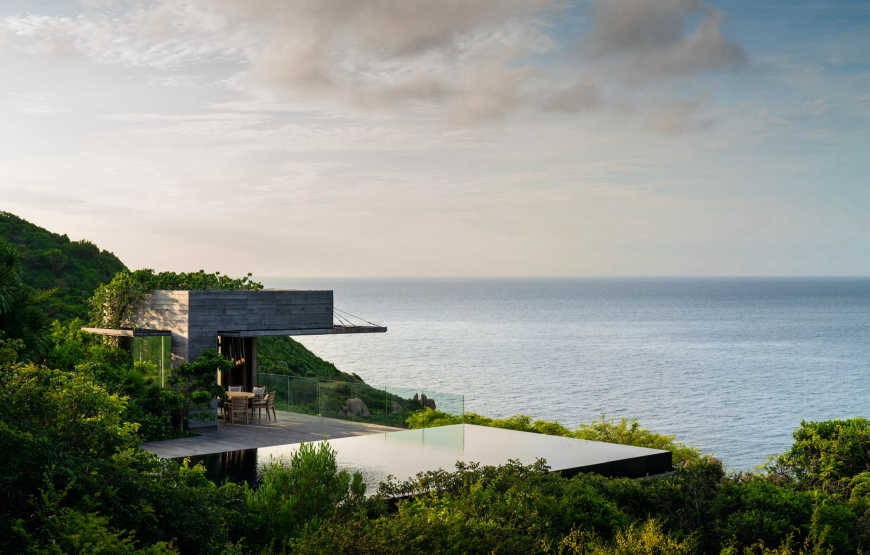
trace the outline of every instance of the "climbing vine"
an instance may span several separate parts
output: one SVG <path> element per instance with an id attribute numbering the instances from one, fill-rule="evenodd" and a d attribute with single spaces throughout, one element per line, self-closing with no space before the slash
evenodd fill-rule
<path id="1" fill-rule="evenodd" d="M 235 279 L 218 273 L 208 274 L 203 271 L 186 273 L 162 272 L 158 274 L 151 269 L 143 269 L 131 272 L 127 269 L 117 273 L 110 283 L 100 286 L 89 300 L 90 322 L 93 327 L 116 329 L 135 327 L 134 315 L 136 303 L 143 300 L 145 294 L 155 290 L 262 290 L 264 285 L 250 280 L 250 272 L 246 277 Z"/>

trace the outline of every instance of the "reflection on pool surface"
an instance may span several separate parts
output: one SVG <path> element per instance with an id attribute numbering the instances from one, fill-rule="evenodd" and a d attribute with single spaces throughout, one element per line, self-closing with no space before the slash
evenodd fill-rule
<path id="1" fill-rule="evenodd" d="M 543 457 L 553 471 L 562 471 L 565 477 L 582 472 L 596 472 L 604 475 L 634 477 L 658 474 L 671 470 L 671 453 L 666 451 L 470 425 L 458 425 L 375 434 L 328 441 L 336 451 L 339 467 L 362 473 L 371 494 L 390 474 L 399 480 L 411 479 L 419 472 L 442 469 L 453 470 L 457 461 L 478 462 L 484 465 L 501 465 L 513 459 L 525 464 L 530 464 Z M 203 462 L 208 478 L 219 483 L 224 481 L 258 483 L 263 466 L 272 459 L 287 458 L 298 448 L 299 443 L 280 446 L 222 453 L 191 458 L 192 463 Z"/>

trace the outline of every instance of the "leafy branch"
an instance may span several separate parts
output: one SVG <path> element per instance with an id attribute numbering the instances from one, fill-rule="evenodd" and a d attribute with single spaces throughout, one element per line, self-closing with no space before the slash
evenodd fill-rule
<path id="1" fill-rule="evenodd" d="M 136 304 L 144 299 L 144 295 L 155 290 L 262 290 L 264 285 L 250 280 L 250 272 L 246 277 L 235 279 L 218 273 L 208 274 L 203 271 L 184 273 L 165 272 L 157 273 L 151 269 L 142 269 L 131 272 L 127 270 L 119 271 L 110 283 L 99 287 L 89 301 L 90 319 L 91 326 L 111 329 L 134 328 L 136 324 L 134 317 Z"/>

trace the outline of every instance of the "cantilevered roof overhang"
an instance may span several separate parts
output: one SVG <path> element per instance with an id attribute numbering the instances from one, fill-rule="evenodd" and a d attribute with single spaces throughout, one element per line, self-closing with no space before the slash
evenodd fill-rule
<path id="1" fill-rule="evenodd" d="M 333 326 L 332 328 L 298 329 L 281 329 L 251 330 L 218 330 L 216 335 L 227 337 L 257 337 L 280 336 L 317 335 L 340 334 L 377 333 L 383 333 L 387 331 L 387 327 L 373 326 Z"/>
<path id="2" fill-rule="evenodd" d="M 143 337 L 166 336 L 171 336 L 172 332 L 168 330 L 136 329 L 115 329 L 99 328 L 83 327 L 81 330 L 100 335 L 123 337 Z"/>
<path id="3" fill-rule="evenodd" d="M 346 318 L 353 316 L 334 308 L 332 290 L 216 290 L 198 291 L 176 290 L 156 290 L 144 295 L 126 326 L 136 329 L 114 330 L 95 328 L 84 328 L 92 333 L 121 337 L 133 337 L 172 334 L 172 364 L 192 361 L 206 349 L 216 348 L 219 337 L 252 338 L 274 336 L 340 335 L 362 333 L 383 333 L 388 329 L 357 317 L 364 325 L 357 325 Z"/>

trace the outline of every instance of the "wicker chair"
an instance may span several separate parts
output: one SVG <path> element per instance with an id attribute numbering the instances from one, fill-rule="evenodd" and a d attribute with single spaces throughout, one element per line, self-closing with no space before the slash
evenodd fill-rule
<path id="1" fill-rule="evenodd" d="M 258 417 L 261 418 L 261 414 L 262 408 L 266 408 L 267 416 L 271 422 L 272 416 L 274 416 L 277 421 L 277 416 L 274 407 L 276 392 L 273 391 L 267 394 L 267 396 L 263 399 L 257 399 L 252 401 L 251 406 L 251 415 L 253 416 L 254 409 L 258 409 Z M 270 409 L 272 410 L 272 415 L 268 414 Z"/>
<path id="2" fill-rule="evenodd" d="M 248 411 L 247 410 L 248 399 L 243 397 L 234 397 L 224 404 L 224 421 L 226 424 L 229 417 L 229 424 L 233 425 L 233 421 L 236 414 L 243 413 L 245 418 L 245 424 L 249 423 Z"/>

